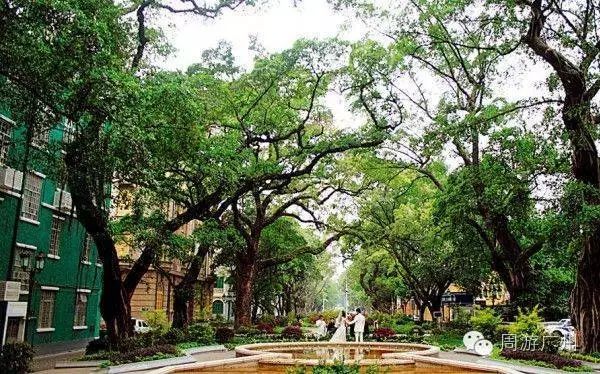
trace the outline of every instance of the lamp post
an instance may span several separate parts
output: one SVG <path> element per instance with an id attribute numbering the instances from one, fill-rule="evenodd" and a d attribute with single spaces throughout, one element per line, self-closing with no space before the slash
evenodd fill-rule
<path id="1" fill-rule="evenodd" d="M 32 255 L 27 255 L 21 256 L 21 267 L 24 269 L 30 268 L 30 272 L 28 290 L 27 310 L 26 312 L 25 331 L 27 331 L 30 327 L 30 320 L 32 319 L 31 312 L 32 305 L 33 295 L 35 284 L 35 274 L 40 272 L 43 270 L 45 263 L 45 254 L 41 252 L 38 252 L 35 257 L 35 261 L 32 265 L 31 260 Z M 31 345 L 33 345 L 33 339 L 34 335 L 32 330 L 30 340 Z"/>

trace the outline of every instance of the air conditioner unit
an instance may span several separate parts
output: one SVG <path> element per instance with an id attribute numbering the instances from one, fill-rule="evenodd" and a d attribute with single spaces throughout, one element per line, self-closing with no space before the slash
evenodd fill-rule
<path id="1" fill-rule="evenodd" d="M 58 209 L 62 211 L 71 211 L 72 207 L 72 200 L 71 195 L 70 193 L 63 190 L 57 189 L 55 192 L 54 197 L 54 201 L 53 205 Z"/>
<path id="2" fill-rule="evenodd" d="M 4 188 L 4 189 L 20 191 L 23 181 L 23 172 L 14 169 L 7 166 L 3 166 L 5 167 L 0 167 L 0 188 Z"/>
<path id="3" fill-rule="evenodd" d="M 21 283 L 14 281 L 0 281 L 0 301 L 18 301 L 20 293 L 21 287 Z"/>

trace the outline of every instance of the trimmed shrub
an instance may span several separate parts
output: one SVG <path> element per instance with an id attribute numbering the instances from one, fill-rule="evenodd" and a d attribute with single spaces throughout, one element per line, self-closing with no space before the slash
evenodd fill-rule
<path id="1" fill-rule="evenodd" d="M 139 348 L 143 348 L 144 346 L 148 346 L 152 345 L 148 337 L 144 337 L 144 335 L 139 336 L 131 337 L 119 340 L 115 347 L 113 348 L 120 352 L 125 352 L 137 350 Z"/>
<path id="2" fill-rule="evenodd" d="M 522 360 L 530 360 L 544 362 L 552 365 L 559 369 L 567 367 L 577 368 L 582 366 L 582 362 L 564 357 L 559 355 L 545 352 L 537 351 L 511 350 L 507 349 L 503 349 L 500 354 L 501 356 L 509 359 Z"/>
<path id="3" fill-rule="evenodd" d="M 413 333 L 413 329 L 417 326 L 416 325 L 415 323 L 411 321 L 397 326 L 393 329 L 395 330 L 397 334 L 405 335 L 409 335 Z"/>
<path id="4" fill-rule="evenodd" d="M 287 325 L 296 325 L 298 321 L 297 322 L 297 317 L 295 312 L 291 312 L 286 315 L 287 320 Z"/>
<path id="5" fill-rule="evenodd" d="M 379 328 L 393 328 L 396 323 L 396 322 L 390 314 L 376 311 L 371 312 L 373 313 L 369 313 L 369 320 L 370 320 L 374 323 L 376 322 Z"/>
<path id="6" fill-rule="evenodd" d="M 256 327 L 250 326 L 240 326 L 236 331 L 237 334 L 242 335 L 253 336 L 258 335 L 261 333 L 260 332 Z"/>
<path id="7" fill-rule="evenodd" d="M 411 330 L 411 334 L 414 336 L 423 336 L 425 333 L 425 329 L 421 326 L 415 325 Z"/>
<path id="8" fill-rule="evenodd" d="M 287 318 L 283 316 L 278 316 L 274 317 L 274 323 L 276 326 L 283 327 L 287 326 Z"/>
<path id="9" fill-rule="evenodd" d="M 470 319 L 470 322 L 473 328 L 483 334 L 485 338 L 489 339 L 493 339 L 499 326 L 502 322 L 502 320 L 496 313 L 493 309 L 486 308 L 484 309 L 479 309 L 475 310 L 473 315 Z"/>
<path id="10" fill-rule="evenodd" d="M 339 310 L 331 309 L 330 309 L 320 312 L 313 312 L 306 316 L 305 319 L 308 323 L 313 324 L 318 320 L 318 317 L 322 315 L 324 320 L 326 321 L 335 320 L 339 314 Z"/>
<path id="11" fill-rule="evenodd" d="M 111 358 L 111 362 L 114 364 L 121 364 L 133 362 L 142 361 L 146 358 L 154 356 L 161 354 L 170 357 L 177 355 L 179 353 L 176 347 L 172 345 L 167 344 L 165 345 L 159 345 L 139 348 L 134 350 L 120 353 Z"/>
<path id="12" fill-rule="evenodd" d="M 454 313 L 453 320 L 447 323 L 448 328 L 457 330 L 461 331 L 465 331 L 471 329 L 471 314 L 470 310 L 464 307 L 458 307 L 454 309 Z"/>
<path id="13" fill-rule="evenodd" d="M 282 332 L 281 336 L 286 339 L 292 339 L 297 340 L 302 339 L 303 335 L 302 329 L 298 326 L 286 326 Z"/>
<path id="14" fill-rule="evenodd" d="M 539 315 L 539 311 L 537 306 L 528 312 L 524 312 L 520 307 L 518 310 L 518 314 L 516 318 L 516 322 L 509 327 L 509 332 L 518 336 L 518 337 L 527 336 L 536 336 L 538 337 L 544 335 L 544 330 L 542 326 L 542 319 Z"/>
<path id="15" fill-rule="evenodd" d="M 163 310 L 155 310 L 151 311 L 146 311 L 142 312 L 142 317 L 147 323 L 152 331 L 154 331 L 160 334 L 164 334 L 169 330 L 170 324 L 167 318 L 167 313 Z"/>
<path id="16" fill-rule="evenodd" d="M 379 328 L 374 331 L 373 334 L 373 338 L 377 340 L 378 341 L 385 341 L 396 336 L 396 335 L 395 331 L 390 328 L 384 327 L 383 328 Z"/>
<path id="17" fill-rule="evenodd" d="M 222 344 L 229 342 L 233 339 L 235 334 L 233 329 L 225 327 L 221 327 L 216 330 L 215 334 L 215 338 L 217 342 L 217 343 Z"/>
<path id="18" fill-rule="evenodd" d="M 88 355 L 95 354 L 101 351 L 105 351 L 108 350 L 109 346 L 107 337 L 100 337 L 102 338 L 91 340 L 93 341 L 88 342 L 87 347 L 86 345 L 85 355 Z"/>
<path id="19" fill-rule="evenodd" d="M 259 323 L 256 327 L 257 330 L 262 333 L 267 334 L 271 334 L 274 332 L 274 328 L 272 324 L 264 323 Z"/>
<path id="20" fill-rule="evenodd" d="M 506 325 L 502 324 L 496 327 L 496 334 L 494 338 L 494 341 L 498 341 L 498 342 L 502 341 L 503 337 L 503 335 L 510 334 L 509 327 L 509 325 Z"/>
<path id="21" fill-rule="evenodd" d="M 215 332 L 213 328 L 210 324 L 206 323 L 196 323 L 188 326 L 188 332 L 189 338 L 193 341 L 195 341 L 200 344 L 209 344 L 214 343 L 215 339 Z"/>
<path id="22" fill-rule="evenodd" d="M 9 343 L 11 344 L 6 344 L 0 348 L 0 373 L 23 374 L 28 372 L 30 365 L 32 361 L 34 352 L 32 346 L 26 343 Z"/>
<path id="23" fill-rule="evenodd" d="M 185 331 L 181 329 L 177 328 L 171 328 L 170 330 L 165 333 L 162 337 L 165 342 L 169 344 L 177 344 L 186 341 L 187 336 Z"/>
<path id="24" fill-rule="evenodd" d="M 258 320 L 259 323 L 265 323 L 273 325 L 276 323 L 276 318 L 274 315 L 268 314 L 264 314 L 260 316 Z"/>

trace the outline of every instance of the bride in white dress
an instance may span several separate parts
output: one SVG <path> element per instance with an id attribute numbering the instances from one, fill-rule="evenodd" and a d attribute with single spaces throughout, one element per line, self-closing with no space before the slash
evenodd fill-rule
<path id="1" fill-rule="evenodd" d="M 337 328 L 329 342 L 346 342 L 346 315 L 345 311 L 341 310 L 339 314 L 337 318 L 336 317 L 335 325 Z"/>

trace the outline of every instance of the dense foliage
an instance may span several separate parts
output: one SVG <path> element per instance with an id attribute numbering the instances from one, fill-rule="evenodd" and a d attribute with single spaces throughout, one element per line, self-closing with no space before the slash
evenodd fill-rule
<path id="1" fill-rule="evenodd" d="M 251 329 L 260 316 L 279 314 L 278 325 L 288 325 L 310 312 L 342 303 L 341 287 L 332 281 L 330 246 L 340 240 L 343 258 L 352 260 L 341 279 L 348 285 L 351 303 L 395 314 L 398 300 L 414 300 L 419 317 L 441 311 L 443 297 L 451 285 L 471 295 L 495 299 L 498 293 L 510 294 L 510 305 L 503 310 L 503 317 L 518 316 L 510 331 L 522 335 L 541 335 L 540 320 L 564 318 L 569 313 L 581 334 L 583 352 L 600 351 L 600 172 L 597 145 L 599 139 L 597 94 L 600 90 L 598 8 L 594 1 L 411 1 L 388 10 L 377 1 L 331 0 L 334 7 L 348 9 L 381 36 L 352 42 L 337 40 L 300 40 L 276 53 L 257 52 L 250 67 L 239 66 L 230 45 L 223 42 L 207 52 L 184 72 L 163 70 L 152 62 L 172 51 L 162 26 L 165 17 L 181 13 L 210 18 L 253 1 L 225 0 L 203 8 L 192 1 L 8 0 L 0 4 L 0 108 L 17 122 L 20 136 L 6 162 L 25 171 L 41 164 L 71 193 L 78 218 L 92 236 L 103 264 L 103 285 L 100 309 L 112 343 L 130 344 L 130 298 L 148 270 L 169 258 L 185 263 L 183 280 L 166 279 L 173 288 L 174 329 L 168 330 L 165 312 L 146 313 L 156 341 L 177 342 L 183 334 L 204 345 L 214 340 L 215 333 L 209 324 L 193 324 L 193 310 L 196 292 L 212 293 L 210 283 L 195 287 L 206 258 L 231 271 L 236 296 L 235 325 Z M 489 337 L 497 335 L 501 317 L 485 308 L 475 312 L 469 323 Z M 340 129 L 327 99 L 334 93 L 342 95 L 358 124 Z M 69 139 L 31 148 L 32 140 L 52 128 L 71 131 Z M 412 323 L 374 317 L 384 329 L 407 330 Z M 119 259 L 116 246 L 125 244 L 140 251 Z M 261 333 L 272 334 L 275 320 L 258 325 Z M 127 260 L 132 268 L 121 278 L 120 260 Z M 114 221 L 111 213 L 115 207 L 124 214 Z M 90 352 L 98 350 L 102 343 L 92 343 Z M 535 69 L 540 79 L 527 75 Z M 292 326 L 283 332 L 297 334 Z"/>
<path id="2" fill-rule="evenodd" d="M 537 351 L 511 350 L 505 349 L 501 351 L 501 356 L 509 359 L 522 360 L 527 360 L 543 362 L 551 365 L 559 369 L 570 368 L 577 368 L 582 366 L 581 361 L 571 359 L 555 354 Z"/>
<path id="3" fill-rule="evenodd" d="M 8 373 L 23 374 L 29 372 L 33 357 L 34 352 L 32 346 L 26 343 L 12 343 L 3 345 L 0 349 L 0 371 L 4 373 Z"/>

